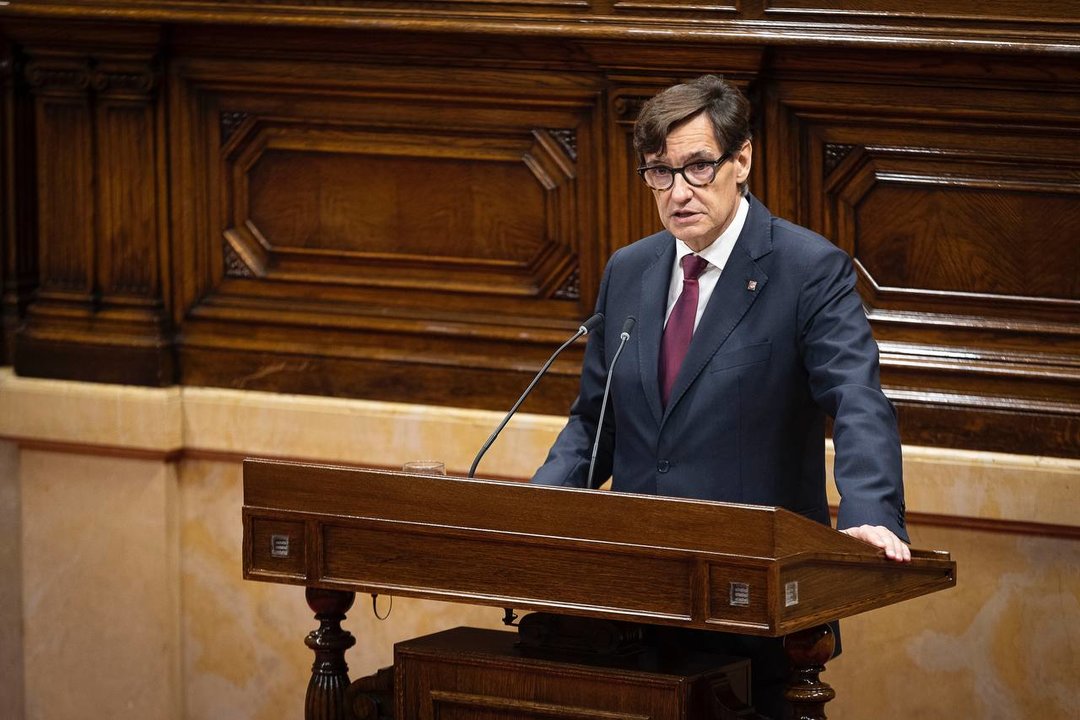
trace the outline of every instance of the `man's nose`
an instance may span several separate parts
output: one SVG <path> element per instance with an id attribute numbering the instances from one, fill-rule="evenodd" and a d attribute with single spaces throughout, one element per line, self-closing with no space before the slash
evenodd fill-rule
<path id="1" fill-rule="evenodd" d="M 672 186 L 670 189 L 672 200 L 683 201 L 687 200 L 693 195 L 693 188 L 681 173 L 677 173 L 674 177 Z"/>

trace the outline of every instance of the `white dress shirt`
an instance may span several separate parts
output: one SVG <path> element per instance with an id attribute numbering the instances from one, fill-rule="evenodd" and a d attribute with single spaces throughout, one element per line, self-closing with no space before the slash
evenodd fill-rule
<path id="1" fill-rule="evenodd" d="M 745 197 L 741 197 L 734 217 L 729 225 L 717 239 L 697 254 L 709 263 L 698 279 L 699 290 L 697 311 L 695 317 L 695 331 L 720 276 L 746 221 L 749 209 L 749 204 Z M 683 257 L 694 252 L 681 240 L 676 238 L 676 252 L 671 274 L 665 319 L 665 324 L 673 309 L 674 305 L 682 291 L 683 275 L 680 262 Z"/>

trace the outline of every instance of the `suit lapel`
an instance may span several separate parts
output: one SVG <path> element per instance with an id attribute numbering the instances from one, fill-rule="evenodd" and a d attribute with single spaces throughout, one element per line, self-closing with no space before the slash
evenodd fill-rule
<path id="1" fill-rule="evenodd" d="M 658 374 L 658 364 L 666 304 L 675 252 L 674 238 L 665 232 L 656 251 L 657 258 L 642 274 L 642 291 L 638 313 L 639 328 L 637 334 L 638 360 L 645 396 L 656 423 L 660 424 L 663 415 Z"/>
<path id="2" fill-rule="evenodd" d="M 751 207 L 746 222 L 706 307 L 675 382 L 664 417 L 668 415 L 700 374 L 762 292 L 769 277 L 754 261 L 771 250 L 771 215 L 755 200 L 750 197 Z M 654 358 L 654 371 L 658 361 Z M 657 340 L 657 356 L 660 349 Z"/>

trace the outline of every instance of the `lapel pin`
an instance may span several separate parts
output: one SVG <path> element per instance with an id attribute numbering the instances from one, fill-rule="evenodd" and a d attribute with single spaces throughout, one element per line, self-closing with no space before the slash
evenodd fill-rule
<path id="1" fill-rule="evenodd" d="M 756 280 L 749 280 L 747 283 L 747 290 L 752 292 L 756 290 L 758 284 Z"/>

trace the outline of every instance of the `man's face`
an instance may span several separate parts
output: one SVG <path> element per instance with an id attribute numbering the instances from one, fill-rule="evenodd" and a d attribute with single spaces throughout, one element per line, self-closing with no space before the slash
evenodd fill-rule
<path id="1" fill-rule="evenodd" d="M 733 154 L 732 158 L 718 167 L 714 181 L 703 187 L 695 187 L 689 184 L 681 173 L 676 175 L 672 186 L 666 190 L 653 190 L 661 221 L 670 232 L 696 251 L 700 251 L 715 241 L 734 218 L 740 196 L 738 185 L 748 179 L 751 163 L 751 144 L 747 142 Z M 670 167 L 680 167 L 698 160 L 718 160 L 726 149 L 720 147 L 707 116 L 701 113 L 675 129 L 667 136 L 664 151 L 658 154 L 650 153 L 644 156 L 645 165 L 666 165 Z"/>

